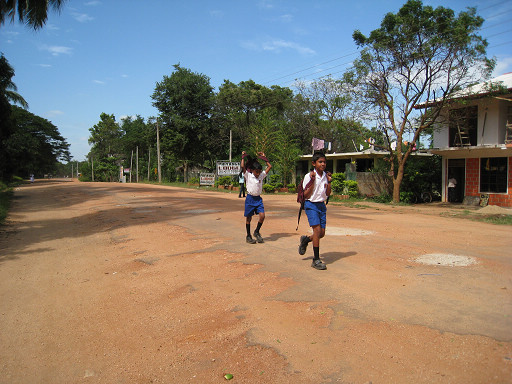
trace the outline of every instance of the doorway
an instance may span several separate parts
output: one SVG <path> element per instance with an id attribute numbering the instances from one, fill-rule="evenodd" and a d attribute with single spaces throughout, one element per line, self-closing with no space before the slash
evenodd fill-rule
<path id="1" fill-rule="evenodd" d="M 448 192 L 447 201 L 454 203 L 462 203 L 464 198 L 465 192 L 465 159 L 448 159 L 448 165 L 447 180 Z"/>

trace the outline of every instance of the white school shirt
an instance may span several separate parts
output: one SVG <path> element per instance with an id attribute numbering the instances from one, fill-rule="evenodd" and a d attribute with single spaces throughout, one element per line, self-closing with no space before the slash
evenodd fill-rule
<path id="1" fill-rule="evenodd" d="M 246 184 L 246 189 L 247 193 L 253 196 L 257 196 L 261 195 L 262 191 L 263 180 L 265 179 L 266 175 L 267 175 L 265 171 L 261 172 L 258 178 L 256 178 L 254 174 L 248 171 L 246 171 L 244 175 L 245 176 Z"/>
<path id="2" fill-rule="evenodd" d="M 328 184 L 327 176 L 325 170 L 322 175 L 323 176 L 319 176 L 316 170 L 315 171 L 316 175 L 314 185 L 314 189 L 311 195 L 307 200 L 314 202 L 323 202 L 327 200 L 327 196 L 326 192 Z M 304 178 L 303 183 L 304 190 L 306 186 L 311 179 L 310 173 L 307 173 Z"/>

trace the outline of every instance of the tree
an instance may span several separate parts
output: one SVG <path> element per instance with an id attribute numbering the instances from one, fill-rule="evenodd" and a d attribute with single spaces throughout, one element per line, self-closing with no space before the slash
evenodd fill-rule
<path id="1" fill-rule="evenodd" d="M 212 112 L 214 100 L 213 88 L 210 84 L 210 79 L 205 75 L 193 72 L 176 64 L 172 76 L 164 76 L 163 80 L 157 83 L 152 97 L 154 106 L 159 110 L 162 127 L 161 150 L 171 152 L 172 156 L 184 166 L 184 180 L 187 181 L 189 163 L 203 164 L 209 157 L 210 150 L 206 145 L 213 134 L 209 118 Z"/>
<path id="2" fill-rule="evenodd" d="M 357 29 L 353 34 L 354 42 L 362 49 L 359 59 L 354 62 L 354 70 L 348 73 L 346 79 L 352 81 L 359 94 L 359 98 L 373 114 L 367 117 L 377 119 L 381 131 L 386 135 L 391 156 L 390 162 L 393 175 L 393 201 L 398 202 L 400 198 L 400 187 L 404 173 L 404 167 L 422 132 L 433 125 L 439 118 L 441 109 L 447 104 L 454 93 L 472 83 L 489 76 L 494 66 L 494 62 L 486 57 L 487 42 L 477 33 L 483 22 L 483 18 L 477 16 L 475 8 L 470 8 L 456 16 L 453 10 L 442 7 L 433 8 L 422 4 L 420 0 L 409 0 L 396 14 L 388 13 L 384 18 L 379 29 L 373 30 L 367 38 Z M 414 106 L 436 100 L 429 104 L 429 110 L 417 110 Z M 403 145 L 407 134 L 411 136 L 410 145 Z M 390 141 L 396 141 L 396 151 L 391 148 Z M 393 167 L 395 157 L 397 168 Z"/>
<path id="3" fill-rule="evenodd" d="M 31 173 L 41 176 L 47 173 L 54 173 L 57 168 L 57 163 L 60 161 L 70 162 L 69 144 L 66 141 L 60 134 L 56 126 L 49 121 L 43 118 L 33 114 L 17 106 L 12 106 L 12 119 L 14 124 L 15 130 L 6 141 L 5 149 L 7 152 L 12 174 L 27 175 Z"/>
<path id="4" fill-rule="evenodd" d="M 8 1 L 0 1 L 0 25 L 3 25 L 8 18 L 13 23 L 17 13 L 19 22 L 27 24 L 27 26 L 36 30 L 42 27 L 45 23 L 47 21 L 49 8 L 59 12 L 66 0 L 27 0 L 23 1 L 17 0 L 10 0 Z"/>
<path id="5" fill-rule="evenodd" d="M 91 151 L 95 158 L 101 159 L 114 156 L 115 155 L 119 155 L 122 148 L 122 141 L 121 143 L 122 132 L 119 126 L 116 122 L 114 114 L 109 115 L 105 113 L 101 113 L 100 117 L 100 121 L 91 128 L 89 130 L 91 134 L 88 141 L 92 146 Z"/>
<path id="6" fill-rule="evenodd" d="M 11 103 L 17 103 L 25 107 L 28 106 L 25 100 L 16 92 L 17 88 L 12 79 L 15 73 L 13 68 L 12 68 L 3 54 L 0 57 L 0 179 L 8 178 L 12 175 L 14 171 L 12 167 L 12 159 L 8 157 L 7 141 L 15 130 L 15 127 L 11 117 L 12 109 Z"/>

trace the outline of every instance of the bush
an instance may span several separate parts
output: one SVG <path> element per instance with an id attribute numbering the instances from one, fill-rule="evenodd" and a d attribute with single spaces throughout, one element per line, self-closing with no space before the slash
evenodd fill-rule
<path id="1" fill-rule="evenodd" d="M 291 183 L 287 185 L 287 187 L 289 191 L 289 192 L 294 193 L 296 192 L 296 185 L 292 183 Z"/>
<path id="2" fill-rule="evenodd" d="M 231 176 L 225 175 L 227 176 L 222 176 L 220 177 L 216 180 L 214 185 L 216 186 L 223 185 L 231 185 Z"/>
<path id="3" fill-rule="evenodd" d="M 267 193 L 271 193 L 275 192 L 275 186 L 271 184 L 264 184 L 263 186 L 263 190 Z"/>
<path id="4" fill-rule="evenodd" d="M 189 179 L 188 183 L 191 184 L 198 184 L 200 183 L 200 179 L 197 177 L 193 177 Z"/>
<path id="5" fill-rule="evenodd" d="M 273 185 L 275 189 L 278 189 L 283 188 L 283 183 L 279 182 L 271 184 Z"/>
<path id="6" fill-rule="evenodd" d="M 414 202 L 414 192 L 400 192 L 400 201 L 403 202 L 410 204 Z"/>
<path id="7" fill-rule="evenodd" d="M 333 175 L 332 173 L 332 178 L 331 187 L 334 194 L 338 194 L 343 193 L 345 177 L 345 173 L 334 173 Z"/>
<path id="8" fill-rule="evenodd" d="M 351 180 L 346 180 L 342 183 L 344 184 L 343 193 L 343 194 L 347 195 L 352 198 L 358 197 L 359 194 L 358 189 L 357 181 Z"/>
<path id="9" fill-rule="evenodd" d="M 281 176 L 277 174 L 273 174 L 269 176 L 269 183 L 273 185 L 275 185 L 281 182 Z M 282 183 L 281 184 L 282 186 Z"/>
<path id="10" fill-rule="evenodd" d="M 392 197 L 389 193 L 385 192 L 383 193 L 382 193 L 378 196 L 373 197 L 373 199 L 375 202 L 382 203 L 388 203 L 392 201 Z"/>

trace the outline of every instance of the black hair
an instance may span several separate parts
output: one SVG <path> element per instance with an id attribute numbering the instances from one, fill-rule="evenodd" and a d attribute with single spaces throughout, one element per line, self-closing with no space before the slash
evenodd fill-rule
<path id="1" fill-rule="evenodd" d="M 312 162 L 316 162 L 318 160 L 323 157 L 324 158 L 326 159 L 326 155 L 321 151 L 315 151 L 312 157 Z"/>
<path id="2" fill-rule="evenodd" d="M 252 158 L 251 156 L 247 156 L 245 162 L 246 166 L 244 167 L 247 169 L 258 170 L 262 170 L 262 166 L 261 165 L 258 161 L 257 158 Z"/>

